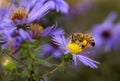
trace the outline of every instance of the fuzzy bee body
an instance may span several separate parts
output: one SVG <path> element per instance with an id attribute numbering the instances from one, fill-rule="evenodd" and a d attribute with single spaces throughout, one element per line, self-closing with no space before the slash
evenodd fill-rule
<path id="1" fill-rule="evenodd" d="M 71 38 L 71 42 L 79 44 L 81 44 L 81 42 L 83 42 L 84 40 L 88 41 L 86 42 L 92 46 L 95 46 L 95 43 L 93 38 L 91 34 L 85 33 L 75 33 L 70 36 Z M 82 45 L 83 49 L 85 46 L 86 45 Z"/>

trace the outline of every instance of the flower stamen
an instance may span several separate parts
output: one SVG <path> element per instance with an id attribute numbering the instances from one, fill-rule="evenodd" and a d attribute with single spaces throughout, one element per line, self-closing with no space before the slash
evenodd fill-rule
<path id="1" fill-rule="evenodd" d="M 67 46 L 67 48 L 71 53 L 76 54 L 80 53 L 83 49 L 82 48 L 79 44 L 75 43 L 74 43 L 70 41 Z"/>
<path id="2" fill-rule="evenodd" d="M 31 29 L 33 33 L 35 33 L 37 29 L 37 33 L 35 34 L 40 35 L 43 29 L 43 27 L 41 25 L 37 24 L 31 24 Z"/>
<path id="3" fill-rule="evenodd" d="M 28 18 L 28 12 L 24 9 L 26 8 L 19 8 L 13 9 L 12 7 L 11 11 L 11 15 L 10 16 L 11 20 L 15 23 L 17 23 L 16 20 L 18 20 L 22 21 L 24 17 L 25 19 L 26 17 L 26 22 Z"/>
<path id="4" fill-rule="evenodd" d="M 84 49 L 88 47 L 89 44 L 88 41 L 84 40 L 80 43 L 79 41 L 79 43 L 75 42 L 71 42 L 71 41 L 68 43 L 67 48 L 72 54 L 78 54 L 84 50 Z"/>
<path id="5" fill-rule="evenodd" d="M 35 24 L 30 24 L 31 30 L 30 29 L 29 33 L 31 36 L 31 37 L 35 38 L 39 38 L 43 30 L 43 28 L 40 24 L 34 23 Z"/>

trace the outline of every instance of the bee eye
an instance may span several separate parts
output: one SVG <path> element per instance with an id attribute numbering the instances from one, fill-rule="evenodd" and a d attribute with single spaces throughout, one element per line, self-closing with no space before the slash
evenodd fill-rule
<path id="1" fill-rule="evenodd" d="M 91 45 L 94 46 L 95 46 L 95 42 L 92 42 Z"/>

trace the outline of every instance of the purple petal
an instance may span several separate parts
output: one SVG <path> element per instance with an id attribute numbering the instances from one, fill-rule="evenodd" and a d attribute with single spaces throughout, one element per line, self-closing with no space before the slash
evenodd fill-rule
<path id="1" fill-rule="evenodd" d="M 77 65 L 77 56 L 75 55 L 73 55 L 73 60 L 75 65 Z"/>
<path id="2" fill-rule="evenodd" d="M 59 36 L 61 35 L 56 35 L 51 37 L 54 39 L 52 39 L 54 44 L 58 45 L 59 47 L 65 51 L 69 51 L 66 49 L 67 44 L 67 40 L 66 39 L 63 35 Z"/>
<path id="3" fill-rule="evenodd" d="M 63 29 L 59 28 L 58 28 L 54 25 L 49 27 L 48 27 L 42 31 L 41 36 L 48 36 L 57 35 L 61 35 L 65 33 Z"/>
<path id="4" fill-rule="evenodd" d="M 94 69 L 94 68 L 97 68 L 97 65 L 96 64 L 100 64 L 99 62 L 93 60 L 85 56 L 82 56 L 82 55 L 78 55 L 78 58 L 84 65 L 88 66 Z M 95 64 L 95 63 L 97 63 Z"/>

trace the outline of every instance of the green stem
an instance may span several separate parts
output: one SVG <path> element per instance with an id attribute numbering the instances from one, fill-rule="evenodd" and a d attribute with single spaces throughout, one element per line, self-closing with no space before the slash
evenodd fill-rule
<path id="1" fill-rule="evenodd" d="M 48 73 L 43 75 L 41 78 L 44 79 L 42 78 L 47 77 L 52 74 L 56 71 L 58 70 L 65 65 L 65 62 L 64 61 L 60 64 L 54 69 Z"/>
<path id="2" fill-rule="evenodd" d="M 7 53 L 5 53 L 16 61 L 18 61 L 18 59 L 12 55 Z M 26 64 L 22 62 L 19 62 L 24 66 L 26 66 Z"/>
<path id="3" fill-rule="evenodd" d="M 17 61 L 18 61 L 17 58 L 12 55 L 7 53 L 7 55 Z"/>
<path id="4" fill-rule="evenodd" d="M 68 62 L 71 60 L 72 56 L 71 54 L 68 54 L 64 56 L 62 60 L 62 63 L 60 64 L 55 68 L 51 71 L 46 74 L 43 75 L 43 77 L 42 75 L 40 79 L 44 79 L 42 78 L 47 77 L 52 74 L 56 71 L 60 69 L 62 67 Z"/>
<path id="5" fill-rule="evenodd" d="M 34 77 L 33 76 L 35 73 L 33 69 L 34 69 L 34 61 L 35 61 L 33 57 L 31 56 L 31 52 L 29 51 L 30 49 L 29 45 L 28 47 L 27 45 L 26 50 L 28 50 L 28 59 L 30 59 L 31 63 L 30 61 L 31 68 L 32 66 L 31 70 L 28 69 L 29 74 L 30 72 L 30 78 L 27 79 L 30 81 L 35 81 Z M 28 44 L 28 43 L 27 42 L 27 44 Z"/>
<path id="6" fill-rule="evenodd" d="M 34 69 L 34 60 L 35 59 L 31 58 L 32 62 L 31 64 L 32 68 L 30 72 L 30 81 L 35 81 L 34 77 L 33 76 L 35 73 L 33 69 Z"/>
<path id="7" fill-rule="evenodd" d="M 58 70 L 62 67 L 64 66 L 65 62 L 62 62 L 61 64 L 56 67 L 56 68 L 49 72 L 49 74 L 53 74 L 54 72 Z"/>

